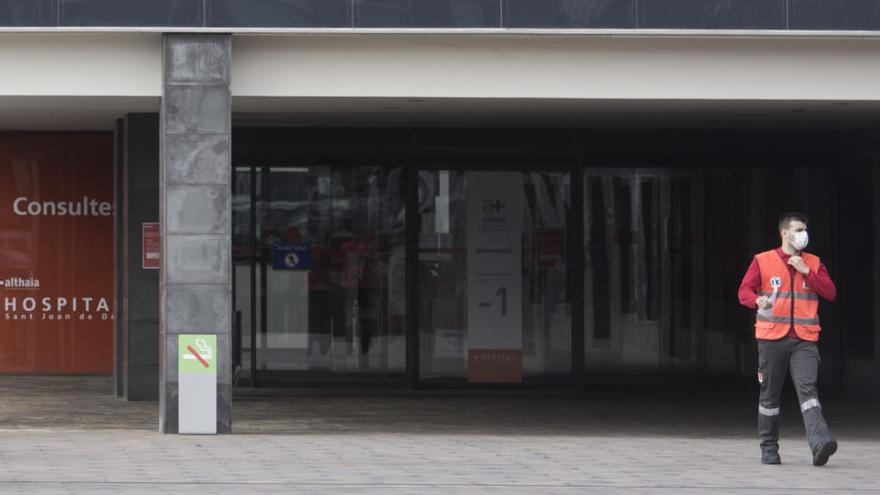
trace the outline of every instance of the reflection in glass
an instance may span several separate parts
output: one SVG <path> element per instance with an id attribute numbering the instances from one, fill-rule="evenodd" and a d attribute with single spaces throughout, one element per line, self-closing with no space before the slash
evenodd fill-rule
<path id="1" fill-rule="evenodd" d="M 696 177 L 668 172 L 658 173 L 636 169 L 587 170 L 584 177 L 585 293 L 585 366 L 588 372 L 646 371 L 653 372 L 695 366 L 694 347 L 698 336 L 693 330 L 694 313 L 700 306 L 695 301 L 700 295 L 694 291 L 694 280 L 698 275 L 693 268 L 698 256 L 695 246 L 694 226 L 697 213 L 693 208 L 694 201 L 693 190 Z"/>
<path id="2" fill-rule="evenodd" d="M 644 28 L 677 29 L 785 29 L 786 0 L 651 0 L 639 2 L 639 27 Z"/>
<path id="3" fill-rule="evenodd" d="M 431 27 L 435 28 L 448 27 L 464 28 L 469 27 L 499 27 L 501 10 L 499 0 L 354 0 L 355 16 L 355 27 Z"/>
<path id="4" fill-rule="evenodd" d="M 190 27 L 203 25 L 203 2 L 199 0 L 152 0 L 148 2 L 137 0 L 59 0 L 60 26 L 169 26 Z"/>
<path id="5" fill-rule="evenodd" d="M 404 220 L 401 170 L 378 167 L 315 167 L 263 167 L 257 177 L 256 225 L 253 231 L 257 236 L 256 268 L 257 310 L 261 316 L 257 325 L 257 370 L 288 371 L 398 372 L 405 369 L 404 256 Z M 237 295 L 236 307 L 247 320 L 249 289 L 243 278 L 250 268 L 237 265 L 236 277 Z M 236 240 L 251 235 L 245 209 L 235 206 L 246 201 L 243 194 L 234 194 L 234 217 L 240 224 L 233 231 Z M 243 338 L 246 355 L 250 327 L 243 325 Z M 236 187 L 245 188 L 245 175 L 237 174 Z M 248 252 L 241 241 L 235 240 L 236 248 Z"/>
<path id="6" fill-rule="evenodd" d="M 56 24 L 55 8 L 52 1 L 48 0 L 6 0 L 0 3 L 0 26 L 18 27 L 21 26 L 48 26 Z"/>
<path id="7" fill-rule="evenodd" d="M 504 27 L 543 28 L 636 28 L 636 17 L 635 0 L 504 0 Z"/>
<path id="8" fill-rule="evenodd" d="M 790 29 L 851 30 L 873 30 L 880 29 L 880 6 L 876 0 L 848 0 L 844 2 L 838 2 L 823 0 L 790 0 Z"/>
<path id="9" fill-rule="evenodd" d="M 267 27 L 351 27 L 350 8 L 350 0 L 208 0 L 208 25 L 220 27 L 228 26 Z"/>

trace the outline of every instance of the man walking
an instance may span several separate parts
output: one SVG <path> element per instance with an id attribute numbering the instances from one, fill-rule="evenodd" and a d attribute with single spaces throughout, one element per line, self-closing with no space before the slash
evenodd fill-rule
<path id="1" fill-rule="evenodd" d="M 780 248 L 756 255 L 743 279 L 738 292 L 740 304 L 757 310 L 755 328 L 758 350 L 758 379 L 760 386 L 758 429 L 761 440 L 762 464 L 780 464 L 781 460 L 778 450 L 780 395 L 789 370 L 796 389 L 815 466 L 823 466 L 837 449 L 837 443 L 828 428 L 818 398 L 817 381 L 820 358 L 816 343 L 819 339 L 820 329 L 818 314 L 819 297 L 829 301 L 836 298 L 836 288 L 826 269 L 817 256 L 803 252 L 808 243 L 807 217 L 799 213 L 788 213 L 781 216 L 778 224 L 781 240 Z"/>

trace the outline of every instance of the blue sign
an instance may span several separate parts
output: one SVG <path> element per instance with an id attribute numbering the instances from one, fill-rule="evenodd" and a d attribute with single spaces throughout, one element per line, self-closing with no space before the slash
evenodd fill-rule
<path id="1" fill-rule="evenodd" d="M 273 245 L 272 253 L 273 265 L 273 269 L 280 270 L 307 270 L 311 268 L 312 262 L 311 248 L 310 244 L 299 242 L 295 243 L 283 242 L 278 242 Z"/>

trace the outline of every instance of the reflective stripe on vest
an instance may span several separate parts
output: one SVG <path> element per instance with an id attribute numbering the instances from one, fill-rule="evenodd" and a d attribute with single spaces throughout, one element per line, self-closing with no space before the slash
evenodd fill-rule
<path id="1" fill-rule="evenodd" d="M 757 321 L 764 321 L 776 323 L 789 323 L 792 321 L 790 317 L 774 316 L 766 317 L 759 314 L 755 317 Z M 794 324 L 805 325 L 819 325 L 819 318 L 800 318 L 794 317 Z"/>
<path id="2" fill-rule="evenodd" d="M 819 298 L 818 294 L 814 293 L 795 292 L 795 299 L 812 300 L 818 300 Z M 787 299 L 791 297 L 791 291 L 781 291 L 777 293 L 777 299 Z M 769 297 L 773 294 L 772 291 L 760 291 L 760 295 Z"/>

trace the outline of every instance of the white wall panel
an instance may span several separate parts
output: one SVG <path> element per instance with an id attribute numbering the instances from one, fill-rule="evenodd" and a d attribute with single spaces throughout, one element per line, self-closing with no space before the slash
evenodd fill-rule
<path id="1" fill-rule="evenodd" d="M 237 35 L 233 41 L 232 95 L 243 97 L 368 97 L 497 98 L 784 100 L 880 100 L 880 40 L 868 39 L 749 38 L 634 38 L 520 35 L 474 36 L 356 35 L 275 36 Z"/>
<path id="2" fill-rule="evenodd" d="M 161 34 L 155 33 L 43 34 L 0 33 L 0 96 L 36 96 L 45 95 L 68 96 L 139 96 L 158 97 L 161 93 Z"/>

